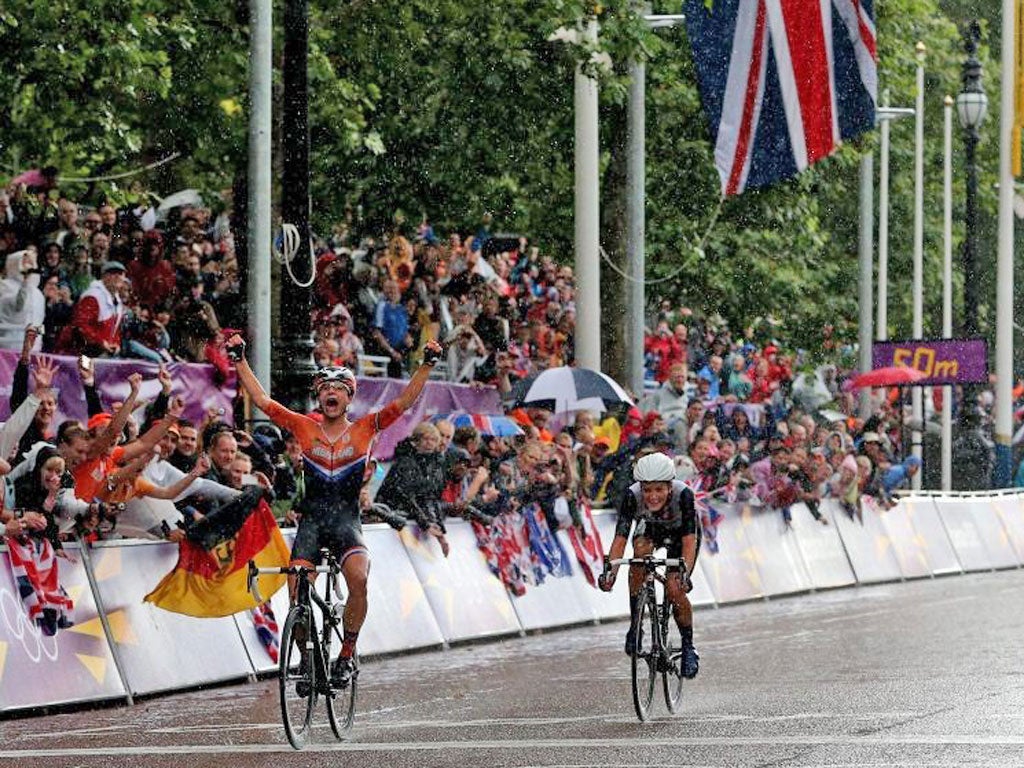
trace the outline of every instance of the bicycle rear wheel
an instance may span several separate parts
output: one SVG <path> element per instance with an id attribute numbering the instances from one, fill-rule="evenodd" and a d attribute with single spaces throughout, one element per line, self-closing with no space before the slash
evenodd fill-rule
<path id="1" fill-rule="evenodd" d="M 674 641 L 669 638 L 678 634 L 671 629 L 675 622 L 671 620 L 671 607 L 666 603 L 661 607 L 664 614 L 662 618 L 662 644 L 665 651 L 666 666 L 662 671 L 663 688 L 667 710 L 674 715 L 681 710 L 683 686 L 681 638 L 677 636 Z"/>
<path id="2" fill-rule="evenodd" d="M 636 616 L 634 617 L 633 630 L 635 641 L 631 662 L 632 668 L 632 687 L 634 707 L 640 721 L 646 721 L 649 717 L 654 695 L 657 674 L 656 667 L 656 646 L 659 630 L 656 606 L 652 596 L 648 591 L 638 603 Z"/>
<path id="3" fill-rule="evenodd" d="M 332 685 L 332 695 L 326 697 L 326 705 L 328 717 L 334 735 L 340 741 L 346 740 L 350 734 L 355 716 L 359 668 L 359 659 L 357 653 L 353 658 L 354 667 L 348 686 L 341 690 L 334 690 Z"/>
<path id="4" fill-rule="evenodd" d="M 307 607 L 296 605 L 289 610 L 282 634 L 279 667 L 279 684 L 282 718 L 288 742 L 297 750 L 301 749 L 308 743 L 312 728 L 312 717 L 317 694 L 316 661 L 313 646 L 316 642 L 316 630 L 312 620 L 311 612 Z"/>

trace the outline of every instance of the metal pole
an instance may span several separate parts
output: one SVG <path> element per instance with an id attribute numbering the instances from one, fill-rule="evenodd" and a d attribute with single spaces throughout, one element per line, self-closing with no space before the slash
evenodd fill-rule
<path id="1" fill-rule="evenodd" d="M 250 21 L 249 87 L 250 109 L 248 135 L 247 251 L 248 255 L 247 281 L 249 360 L 254 372 L 264 388 L 270 391 L 271 355 L 270 292 L 271 197 L 272 75 L 272 0 L 250 0 Z"/>
<path id="2" fill-rule="evenodd" d="M 129 705 L 134 705 L 134 697 L 121 655 L 120 644 L 112 630 L 93 566 L 91 545 L 76 534 L 75 537 L 83 563 L 83 565 L 96 607 L 97 615 L 111 651 L 112 658 L 118 675 L 126 692 L 126 700 Z"/>
<path id="3" fill-rule="evenodd" d="M 913 339 L 921 339 L 923 335 L 923 194 L 924 100 L 924 64 L 926 48 L 923 42 L 918 42 L 916 47 L 917 61 L 917 85 L 915 127 L 915 180 L 913 258 Z M 912 387 L 912 418 L 914 423 L 911 439 L 913 455 L 921 459 L 922 453 L 920 426 L 923 420 L 923 402 L 921 387 Z M 912 486 L 914 490 L 920 490 L 922 473 L 918 472 L 914 475 Z"/>
<path id="4" fill-rule="evenodd" d="M 978 335 L 978 292 L 977 251 L 978 206 L 977 202 L 978 192 L 978 176 L 976 158 L 976 151 L 979 140 L 979 133 L 977 127 L 965 128 L 966 172 L 965 236 L 963 255 L 964 283 L 964 336 L 973 338 Z"/>
<path id="5" fill-rule="evenodd" d="M 889 209 L 889 164 L 890 142 L 890 119 L 881 119 L 880 133 L 879 217 L 878 244 L 878 297 L 876 338 L 880 341 L 887 340 L 888 266 Z M 888 107 L 889 95 L 888 89 L 884 89 L 881 96 L 882 107 Z"/>
<path id="6" fill-rule="evenodd" d="M 952 168 L 953 98 L 947 94 L 944 100 L 944 160 L 943 277 L 943 338 L 952 338 Z M 941 488 L 945 491 L 951 490 L 952 461 L 952 386 L 943 386 L 942 391 L 941 444 Z"/>
<path id="7" fill-rule="evenodd" d="M 859 359 L 861 372 L 865 373 L 872 369 L 872 310 L 873 288 L 872 282 L 873 264 L 874 209 L 873 194 L 874 183 L 873 172 L 873 155 L 870 151 L 862 152 L 860 167 L 860 195 L 859 276 Z M 860 417 L 866 420 L 871 414 L 871 389 L 862 387 L 860 394 Z"/>
<path id="8" fill-rule="evenodd" d="M 645 98 L 645 63 L 641 60 L 629 61 L 629 104 L 627 113 L 626 206 L 626 221 L 629 274 L 632 279 L 628 288 L 627 332 L 625 338 L 628 346 L 627 371 L 629 385 L 637 397 L 641 397 L 644 390 L 644 344 L 646 300 L 645 293 Z"/>
<path id="9" fill-rule="evenodd" d="M 310 213 L 309 162 L 310 141 L 308 119 L 308 0 L 288 0 L 285 8 L 283 140 L 284 157 L 282 215 L 283 221 L 294 225 L 298 232 L 298 248 L 291 263 L 298 280 L 309 280 L 311 265 L 309 217 Z M 310 332 L 311 295 L 308 288 L 300 288 L 285 272 L 281 279 L 281 331 L 282 341 L 278 355 L 276 379 L 281 388 L 276 398 L 292 409 L 306 411 L 309 405 L 309 383 L 314 370 Z"/>
<path id="10" fill-rule="evenodd" d="M 996 461 L 992 485 L 997 488 L 1010 487 L 1012 474 L 1011 439 L 1013 430 L 1012 407 L 1013 370 L 1013 281 L 1014 234 L 1013 209 L 1014 185 L 1011 157 L 1014 116 L 1015 0 L 1002 0 L 1001 80 L 1000 113 L 998 240 L 996 295 L 996 368 L 995 423 Z"/>
<path id="11" fill-rule="evenodd" d="M 575 127 L 575 261 L 577 281 L 576 364 L 599 371 L 601 362 L 599 249 L 600 245 L 599 210 L 599 160 L 598 93 L 597 81 L 583 74 L 581 66 L 577 65 L 574 81 Z M 597 21 L 591 18 L 586 23 L 585 34 L 590 41 L 597 41 Z"/>

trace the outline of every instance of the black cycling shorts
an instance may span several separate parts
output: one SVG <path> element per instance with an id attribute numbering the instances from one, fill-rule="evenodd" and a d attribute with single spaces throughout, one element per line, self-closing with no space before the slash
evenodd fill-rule
<path id="1" fill-rule="evenodd" d="M 661 525 L 656 522 L 646 521 L 643 529 L 636 532 L 633 537 L 634 541 L 638 538 L 644 538 L 652 541 L 655 549 L 666 548 L 666 559 L 678 559 L 682 557 L 682 537 L 681 529 L 677 526 L 671 526 Z M 699 525 L 696 530 L 696 545 L 693 567 L 695 571 L 702 541 L 702 531 Z M 677 565 L 665 568 L 668 573 L 681 571 Z"/>
<path id="2" fill-rule="evenodd" d="M 320 550 L 327 547 L 341 563 L 346 552 L 354 548 L 366 548 L 361 529 L 361 524 L 358 518 L 337 514 L 328 515 L 307 513 L 303 515 L 299 523 L 291 554 L 291 561 L 303 560 L 315 564 L 320 562 Z"/>

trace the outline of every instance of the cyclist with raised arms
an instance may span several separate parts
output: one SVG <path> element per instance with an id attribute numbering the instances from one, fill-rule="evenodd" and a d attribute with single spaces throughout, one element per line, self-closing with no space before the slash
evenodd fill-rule
<path id="1" fill-rule="evenodd" d="M 673 606 L 675 620 L 681 634 L 682 674 L 690 680 L 698 673 L 699 657 L 693 645 L 693 618 L 692 607 L 687 594 L 693 588 L 689 576 L 693 571 L 699 551 L 699 526 L 695 512 L 694 495 L 686 484 L 675 479 L 675 465 L 672 459 L 663 453 L 649 453 L 636 460 L 633 473 L 634 483 L 628 488 L 619 507 L 615 535 L 609 553 L 609 559 L 622 559 L 631 530 L 636 522 L 633 538 L 633 557 L 644 557 L 663 547 L 667 549 L 666 558 L 682 558 L 687 576 L 685 582 L 678 567 L 668 567 L 665 587 L 668 600 Z M 631 566 L 629 576 L 630 609 L 631 621 L 625 644 L 626 654 L 632 654 L 635 642 L 632 620 L 637 610 L 637 597 L 643 583 L 644 571 L 641 566 Z M 615 583 L 616 571 L 611 570 L 599 578 L 599 587 L 609 592 Z"/>
<path id="2" fill-rule="evenodd" d="M 291 565 L 317 566 L 321 548 L 328 548 L 337 559 L 348 588 L 348 599 L 343 617 L 344 636 L 340 656 L 332 671 L 332 683 L 339 688 L 347 685 L 352 673 L 356 642 L 367 611 L 367 580 L 370 562 L 361 529 L 359 496 L 365 480 L 367 462 L 374 439 L 417 400 L 442 350 L 438 343 L 430 340 L 425 347 L 423 363 L 396 399 L 379 411 L 367 414 L 353 422 L 346 415 L 356 393 L 357 379 L 350 369 L 342 367 L 322 367 L 313 377 L 312 387 L 323 416 L 322 422 L 290 410 L 271 399 L 262 387 L 244 358 L 245 342 L 236 334 L 227 343 L 228 356 L 235 361 L 239 379 L 255 405 L 279 426 L 290 431 L 302 446 L 305 475 L 305 493 L 299 510 L 301 517 L 291 555 Z M 293 599 L 295 591 L 293 582 L 290 586 Z"/>

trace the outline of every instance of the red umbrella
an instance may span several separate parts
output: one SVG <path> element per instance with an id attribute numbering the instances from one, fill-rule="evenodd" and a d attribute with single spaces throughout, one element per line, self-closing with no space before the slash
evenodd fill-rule
<path id="1" fill-rule="evenodd" d="M 913 368 L 905 366 L 894 366 L 875 369 L 858 375 L 853 379 L 852 384 L 854 388 L 899 386 L 913 384 L 925 378 L 925 374 Z"/>

